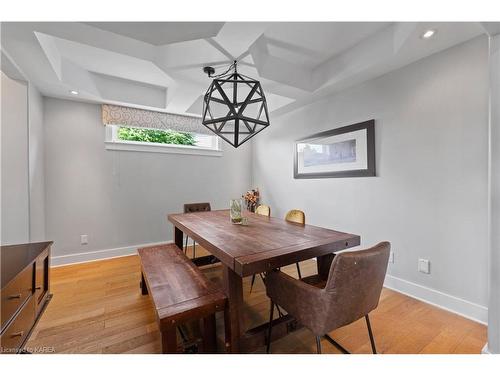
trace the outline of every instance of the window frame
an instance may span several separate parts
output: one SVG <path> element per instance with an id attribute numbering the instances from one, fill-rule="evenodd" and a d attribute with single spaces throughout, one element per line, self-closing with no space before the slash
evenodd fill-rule
<path id="1" fill-rule="evenodd" d="M 212 148 L 196 146 L 148 142 L 122 140 L 118 138 L 118 129 L 119 125 L 105 125 L 105 149 L 113 151 L 128 151 L 139 152 L 162 153 L 185 154 L 194 155 L 213 156 L 218 157 L 222 156 L 222 146 L 219 137 L 213 135 L 215 144 Z"/>

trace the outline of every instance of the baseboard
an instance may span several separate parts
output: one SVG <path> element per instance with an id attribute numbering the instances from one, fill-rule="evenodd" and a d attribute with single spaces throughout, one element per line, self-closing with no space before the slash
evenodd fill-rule
<path id="1" fill-rule="evenodd" d="M 465 300 L 421 285 L 395 277 L 390 275 L 386 275 L 384 286 L 388 288 L 409 296 L 435 306 L 462 316 L 471 320 L 487 325 L 488 313 L 487 307 L 471 302 Z"/>
<path id="2" fill-rule="evenodd" d="M 172 241 L 165 241 L 161 242 L 142 244 L 124 247 L 85 252 L 51 257 L 51 267 L 54 267 L 72 264 L 82 263 L 106 259 L 127 256 L 136 254 L 138 248 L 168 243 L 172 243 Z"/>

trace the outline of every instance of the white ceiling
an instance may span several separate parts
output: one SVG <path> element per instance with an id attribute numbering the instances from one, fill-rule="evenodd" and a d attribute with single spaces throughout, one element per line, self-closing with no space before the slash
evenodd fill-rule
<path id="1" fill-rule="evenodd" d="M 268 42 L 268 46 L 270 54 L 288 61 L 293 61 L 297 64 L 312 68 L 324 61 L 347 50 L 371 35 L 390 25 L 390 23 L 384 22 L 367 22 L 359 23 L 339 22 L 335 23 L 331 22 L 302 22 L 298 23 L 289 23 L 287 27 L 283 27 L 280 23 L 273 25 L 266 30 L 265 35 Z"/>
<path id="2" fill-rule="evenodd" d="M 125 36 L 151 44 L 156 45 L 162 45 L 169 44 L 191 40 L 202 39 L 208 37 L 215 37 L 223 26 L 224 22 L 198 22 L 193 28 L 193 23 L 187 22 L 86 22 L 86 24 L 121 35 Z"/>
<path id="3" fill-rule="evenodd" d="M 202 95 L 211 82 L 202 71 L 202 66 L 211 65 L 220 73 L 236 58 L 239 62 L 239 71 L 260 80 L 267 97 L 271 114 L 281 114 L 368 79 L 376 77 L 496 28 L 499 24 L 461 23 L 308 22 L 100 22 L 83 23 L 71 22 L 20 23 L 14 22 L 1 24 L 1 43 L 3 60 L 7 57 L 44 95 L 86 101 L 111 103 L 177 113 L 201 114 Z M 426 41 L 420 35 L 430 28 L 437 30 L 435 37 Z M 78 90 L 79 96 L 71 95 L 70 90 Z"/>

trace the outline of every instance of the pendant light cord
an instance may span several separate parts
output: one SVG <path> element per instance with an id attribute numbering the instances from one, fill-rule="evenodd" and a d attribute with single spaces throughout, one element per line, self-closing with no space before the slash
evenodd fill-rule
<path id="1" fill-rule="evenodd" d="M 236 60 L 231 64 L 230 64 L 228 69 L 223 73 L 217 75 L 213 75 L 209 77 L 211 78 L 218 78 L 222 77 L 226 75 L 233 69 L 234 69 L 235 71 L 237 62 Z"/>

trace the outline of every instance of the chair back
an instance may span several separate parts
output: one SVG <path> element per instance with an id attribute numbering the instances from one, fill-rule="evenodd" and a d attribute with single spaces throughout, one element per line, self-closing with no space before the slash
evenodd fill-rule
<path id="1" fill-rule="evenodd" d="M 328 329 L 334 329 L 353 322 L 366 315 L 377 307 L 385 278 L 390 250 L 390 242 L 382 242 L 368 249 L 359 251 L 342 252 L 336 255 L 332 263 L 324 292 L 332 298 L 329 308 L 327 321 L 331 319 Z"/>
<path id="2" fill-rule="evenodd" d="M 271 215 L 271 209 L 269 206 L 262 204 L 256 208 L 255 213 L 259 215 L 270 217 Z"/>
<path id="3" fill-rule="evenodd" d="M 211 211 L 211 207 L 210 203 L 206 202 L 207 203 L 192 203 L 184 204 L 184 213 L 202 212 L 205 211 Z"/>
<path id="4" fill-rule="evenodd" d="M 285 220 L 291 222 L 302 224 L 305 224 L 305 215 L 303 211 L 295 209 L 291 209 L 293 210 L 288 211 L 285 217 Z"/>

